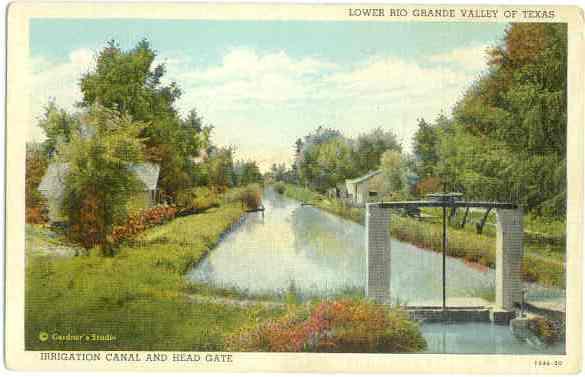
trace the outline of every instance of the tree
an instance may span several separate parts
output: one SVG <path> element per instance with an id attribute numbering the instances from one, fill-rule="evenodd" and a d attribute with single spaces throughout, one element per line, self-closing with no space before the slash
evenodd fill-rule
<path id="1" fill-rule="evenodd" d="M 100 52 L 97 58 L 95 70 L 84 75 L 81 80 L 82 101 L 81 105 L 85 107 L 98 103 L 107 108 L 130 114 L 136 121 L 152 121 L 160 117 L 176 113 L 173 104 L 180 97 L 181 91 L 173 81 L 168 85 L 162 85 L 161 80 L 165 73 L 165 66 L 161 64 L 153 67 L 153 63 L 156 57 L 156 53 L 151 47 L 149 42 L 144 39 L 138 43 L 136 47 L 128 51 L 122 51 L 114 40 L 109 41 L 107 46 Z M 157 126 L 153 122 L 146 129 Z"/>
<path id="2" fill-rule="evenodd" d="M 51 100 L 45 108 L 44 116 L 39 121 L 38 126 L 44 131 L 46 138 L 42 144 L 45 154 L 49 157 L 53 156 L 59 143 L 64 143 L 69 142 L 72 133 L 79 130 L 80 124 L 77 116 L 71 115 L 61 108 L 57 106 L 54 100 Z"/>
<path id="3" fill-rule="evenodd" d="M 110 236 L 115 225 L 125 221 L 127 214 L 127 205 L 132 195 L 140 189 L 142 184 L 131 171 L 132 165 L 141 162 L 143 158 L 144 145 L 139 136 L 146 124 L 134 121 L 127 115 L 94 104 L 84 118 L 84 124 L 91 132 L 72 132 L 69 143 L 60 144 L 58 152 L 58 160 L 68 164 L 68 173 L 65 179 L 65 191 L 63 207 L 69 223 L 68 236 L 74 240 L 81 243 L 87 248 L 100 247 L 105 255 L 113 255 Z"/>
<path id="4" fill-rule="evenodd" d="M 405 175 L 401 153 L 395 150 L 387 150 L 381 155 L 380 168 L 382 172 L 384 180 L 385 192 L 391 193 L 400 192 L 406 188 Z"/>
<path id="5" fill-rule="evenodd" d="M 539 215 L 563 216 L 566 208 L 566 153 L 567 101 L 566 97 L 567 41 L 566 24 L 511 24 L 507 31 L 502 43 L 489 51 L 491 70 L 470 89 L 454 110 L 454 118 L 469 133 L 478 137 L 481 143 L 495 142 L 499 149 L 506 152 L 508 163 L 506 169 L 498 173 L 482 171 L 483 175 L 500 182 L 508 182 L 507 189 L 508 196 L 515 194 L 509 191 L 514 190 L 519 202 Z"/>
<path id="6" fill-rule="evenodd" d="M 207 163 L 206 162 L 209 185 L 214 186 L 221 190 L 234 186 L 236 178 L 235 176 L 233 159 L 234 149 L 231 147 L 226 147 L 220 148 L 214 147 Z"/>
<path id="7" fill-rule="evenodd" d="M 438 138 L 437 129 L 423 119 L 418 120 L 418 128 L 414 136 L 414 143 L 413 147 L 417 162 L 417 168 L 416 166 L 417 173 L 420 177 L 425 178 L 434 175 L 434 169 L 438 161 L 438 153 L 437 148 Z"/>
<path id="8" fill-rule="evenodd" d="M 417 173 L 423 178 L 422 183 L 429 188 L 437 181 L 431 177 L 440 176 L 441 180 L 448 183 L 451 189 L 463 191 L 467 198 L 490 200 L 502 200 L 516 202 L 537 215 L 563 217 L 566 210 L 566 175 L 567 79 L 567 30 L 565 24 L 519 23 L 509 26 L 501 43 L 488 51 L 489 71 L 473 83 L 454 109 L 452 119 L 440 116 L 433 125 L 421 120 L 414 138 L 414 150 L 418 160 Z"/>
<path id="9" fill-rule="evenodd" d="M 161 83 L 166 70 L 163 64 L 153 66 L 156 54 L 147 40 L 142 40 L 132 49 L 123 52 L 113 40 L 98 54 L 95 70 L 84 75 L 81 80 L 81 89 L 83 97 L 80 105 L 86 107 L 98 104 L 106 108 L 127 114 L 137 121 L 146 122 L 139 136 L 145 140 L 145 159 L 160 165 L 159 188 L 172 197 L 178 190 L 191 186 L 194 179 L 193 165 L 190 158 L 198 155 L 200 149 L 207 143 L 211 127 L 204 127 L 196 111 L 192 110 L 185 120 L 181 120 L 174 104 L 182 92 L 174 81 L 167 85 Z"/>
<path id="10" fill-rule="evenodd" d="M 287 180 L 287 173 L 286 166 L 284 163 L 278 164 L 274 163 L 271 167 L 271 171 L 270 173 L 275 181 L 283 181 Z"/>
<path id="11" fill-rule="evenodd" d="M 320 170 L 318 159 L 321 145 L 326 143 L 331 140 L 343 137 L 341 133 L 337 130 L 320 126 L 316 129 L 304 137 L 304 141 L 299 143 L 297 139 L 296 147 L 301 149 L 299 160 L 296 162 L 299 176 L 302 183 L 316 189 L 317 188 L 323 190 L 327 184 L 325 174 Z"/>
<path id="12" fill-rule="evenodd" d="M 48 167 L 48 158 L 41 145 L 33 143 L 26 143 L 26 158 L 25 181 L 25 196 L 26 218 L 26 223 L 39 223 L 46 220 L 43 215 L 43 208 L 45 204 L 45 199 L 38 190 L 39 185 Z"/>
<path id="13" fill-rule="evenodd" d="M 356 142 L 355 150 L 357 165 L 357 174 L 364 174 L 370 171 L 375 170 L 379 167 L 381 155 L 388 150 L 393 150 L 401 152 L 402 148 L 395 135 L 392 131 L 388 130 L 386 131 L 379 127 L 367 133 L 359 135 Z"/>
<path id="14" fill-rule="evenodd" d="M 313 175 L 316 178 L 314 182 L 315 188 L 320 191 L 324 191 L 337 185 L 353 175 L 355 171 L 353 161 L 353 155 L 352 150 L 347 140 L 341 137 L 336 137 L 319 146 L 315 165 Z"/>
<path id="15" fill-rule="evenodd" d="M 234 169 L 238 186 L 243 186 L 248 185 L 254 183 L 259 183 L 263 181 L 263 177 L 255 161 L 248 161 L 244 162 L 238 161 L 235 165 Z"/>

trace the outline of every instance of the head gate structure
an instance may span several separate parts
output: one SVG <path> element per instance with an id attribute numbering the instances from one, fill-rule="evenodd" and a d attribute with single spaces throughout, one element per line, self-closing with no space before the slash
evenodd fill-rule
<path id="1" fill-rule="evenodd" d="M 512 203 L 467 201 L 462 201 L 460 193 L 441 193 L 429 195 L 429 200 L 421 201 L 387 202 L 367 203 L 366 208 L 366 237 L 367 263 L 366 296 L 382 304 L 390 304 L 391 282 L 391 262 L 392 258 L 390 238 L 391 218 L 391 210 L 400 209 L 412 210 L 423 207 L 443 208 L 443 300 L 442 309 L 447 309 L 445 284 L 446 280 L 446 251 L 447 247 L 446 212 L 448 208 L 483 208 L 487 210 L 495 209 L 497 218 L 496 257 L 496 282 L 495 287 L 496 307 L 509 311 L 514 310 L 522 301 L 522 278 L 523 234 L 522 209 Z"/>

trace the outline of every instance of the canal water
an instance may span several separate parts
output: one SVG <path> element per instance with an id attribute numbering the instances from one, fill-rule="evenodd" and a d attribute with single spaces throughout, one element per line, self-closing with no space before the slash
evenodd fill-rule
<path id="1" fill-rule="evenodd" d="M 204 282 L 216 287 L 237 289 L 252 295 L 284 295 L 293 292 L 302 299 L 314 297 L 328 297 L 345 293 L 363 293 L 366 279 L 365 235 L 363 226 L 310 206 L 302 206 L 300 202 L 283 196 L 268 187 L 263 194 L 264 213 L 250 213 L 239 227 L 227 235 L 211 253 L 188 273 L 188 278 L 197 282 Z M 391 289 L 393 301 L 406 305 L 439 304 L 442 297 L 442 270 L 441 255 L 397 240 L 391 240 Z M 507 327 L 474 323 L 470 324 L 423 324 L 422 329 L 429 344 L 428 352 L 455 353 L 542 353 L 543 351 L 529 346 L 516 340 Z M 467 298 L 493 296 L 495 281 L 495 271 L 466 265 L 462 260 L 449 257 L 447 261 L 447 295 L 451 303 L 458 303 Z M 563 349 L 549 348 L 544 353 L 562 353 Z"/>

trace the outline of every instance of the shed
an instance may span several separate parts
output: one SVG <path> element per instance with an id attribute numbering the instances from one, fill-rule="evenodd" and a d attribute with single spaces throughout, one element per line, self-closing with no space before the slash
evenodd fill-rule
<path id="1" fill-rule="evenodd" d="M 61 221 L 64 220 L 61 209 L 62 204 L 65 192 L 65 179 L 68 173 L 69 167 L 67 163 L 51 163 L 48 168 L 39 185 L 38 189 L 47 200 L 49 213 L 49 218 L 51 222 Z M 157 203 L 158 195 L 157 187 L 160 170 L 160 166 L 152 163 L 133 164 L 129 168 L 144 185 L 144 190 L 137 195 L 137 200 L 145 207 L 152 207 Z"/>
<path id="2" fill-rule="evenodd" d="M 352 203 L 362 206 L 370 200 L 375 199 L 383 192 L 383 177 L 380 170 L 376 170 L 357 178 L 346 180 L 347 196 Z"/>

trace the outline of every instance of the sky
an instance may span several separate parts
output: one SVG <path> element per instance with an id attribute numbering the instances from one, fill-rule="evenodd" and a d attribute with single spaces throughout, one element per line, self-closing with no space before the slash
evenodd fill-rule
<path id="1" fill-rule="evenodd" d="M 217 145 L 232 145 L 236 147 L 236 158 L 256 161 L 265 172 L 273 163 L 292 162 L 294 141 L 321 125 L 338 129 L 347 137 L 353 137 L 377 127 L 393 130 L 406 150 L 410 152 L 418 118 L 433 120 L 442 112 L 448 116 L 452 108 L 470 86 L 487 69 L 485 49 L 500 43 L 506 27 L 505 23 L 486 23 L 302 21 L 231 21 L 103 19 L 98 20 L 32 19 L 30 26 L 31 117 L 28 129 L 28 140 L 42 141 L 44 132 L 36 125 L 50 97 L 67 110 L 75 111 L 75 103 L 81 99 L 79 80 L 82 74 L 93 69 L 97 55 L 108 40 L 116 40 L 123 49 L 133 48 L 140 39 L 147 38 L 157 53 L 156 63 L 164 63 L 167 69 L 166 82 L 176 81 L 184 92 L 176 106 L 183 115 L 194 107 L 207 123 L 214 125 L 213 139 Z"/>

